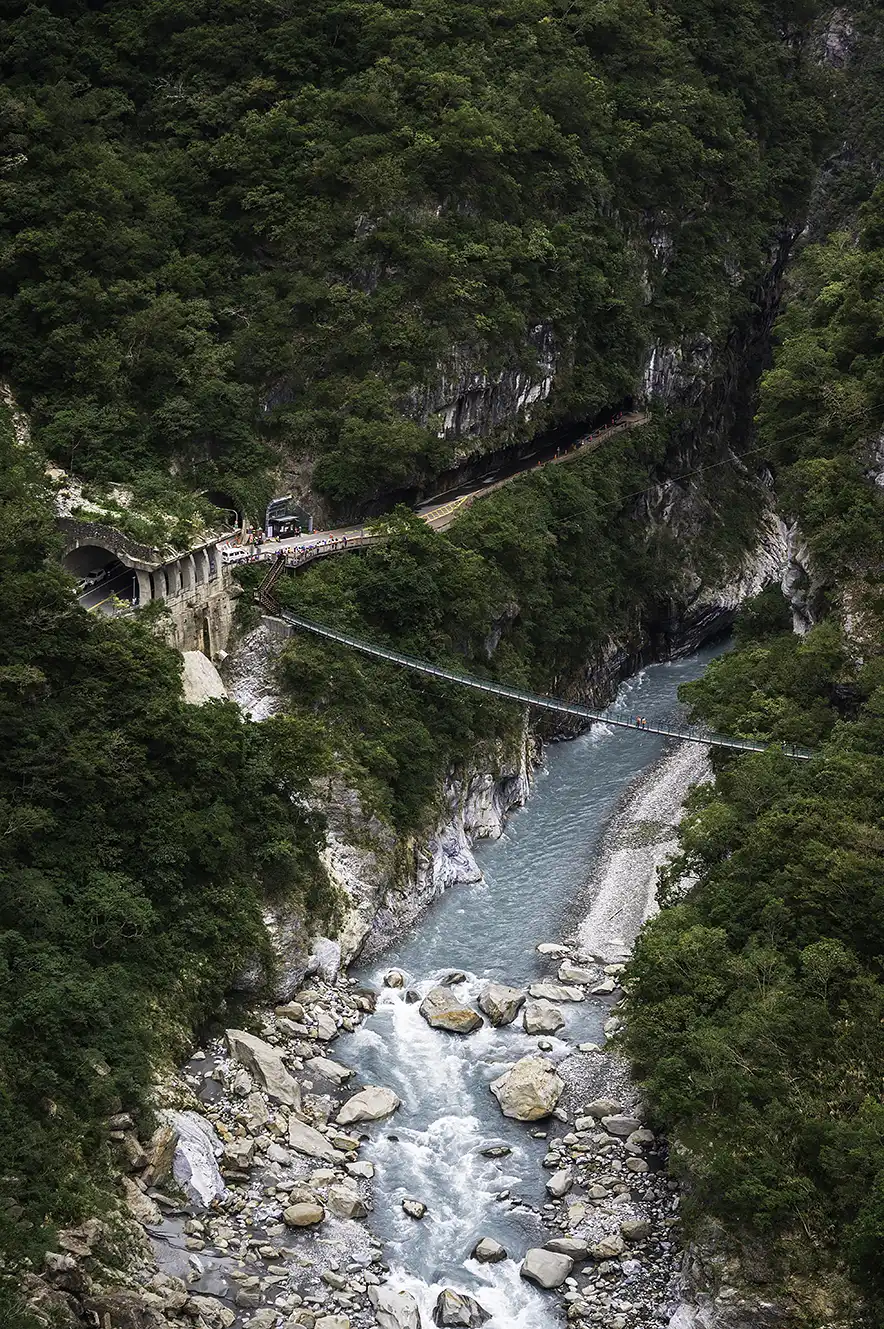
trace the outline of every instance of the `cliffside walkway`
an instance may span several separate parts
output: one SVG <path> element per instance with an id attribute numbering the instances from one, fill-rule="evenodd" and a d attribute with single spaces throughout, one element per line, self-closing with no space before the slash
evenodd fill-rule
<path id="1" fill-rule="evenodd" d="M 654 734 L 704 746 L 759 753 L 766 751 L 769 745 L 719 734 L 657 726 L 649 722 L 640 727 L 633 721 L 617 719 L 607 714 L 595 712 L 582 705 L 484 680 L 475 676 L 444 668 L 347 634 L 274 607 L 274 615 L 294 628 L 309 632 L 366 654 L 417 672 L 508 699 L 533 708 L 543 709 L 642 733 Z M 807 760 L 813 755 L 811 751 L 782 743 L 781 749 L 785 756 L 798 760 Z"/>

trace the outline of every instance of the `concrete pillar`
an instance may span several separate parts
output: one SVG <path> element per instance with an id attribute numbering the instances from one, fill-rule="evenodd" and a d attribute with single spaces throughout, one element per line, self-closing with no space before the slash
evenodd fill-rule
<path id="1" fill-rule="evenodd" d="M 135 569 L 135 573 L 138 591 L 138 604 L 142 606 L 150 602 L 153 597 L 153 592 L 150 574 L 146 570 L 140 569 Z"/>
<path id="2" fill-rule="evenodd" d="M 204 584 L 210 579 L 210 567 L 208 555 L 205 549 L 203 548 L 195 551 L 193 556 L 196 584 Z"/>
<path id="3" fill-rule="evenodd" d="M 188 592 L 193 590 L 195 583 L 195 568 L 193 556 L 189 554 L 182 557 L 179 562 L 182 590 Z"/>
<path id="4" fill-rule="evenodd" d="M 163 568 L 158 568 L 151 575 L 153 586 L 153 599 L 165 599 L 167 594 L 167 590 L 165 574 Z"/>
<path id="5" fill-rule="evenodd" d="M 166 575 L 167 593 L 170 598 L 175 595 L 181 590 L 181 577 L 179 565 L 177 560 L 165 565 L 164 570 Z"/>

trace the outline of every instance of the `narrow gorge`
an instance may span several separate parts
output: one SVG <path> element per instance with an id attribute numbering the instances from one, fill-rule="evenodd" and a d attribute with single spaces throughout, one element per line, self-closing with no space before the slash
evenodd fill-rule
<path id="1" fill-rule="evenodd" d="M 884 182 L 884 23 L 874 0 L 832 9 L 813 0 L 498 0 L 205 2 L 13 0 L 0 18 L 0 238 L 0 1134 L 0 1324 L 7 1329 L 878 1329 L 884 1319 L 884 511 Z M 598 721 L 539 706 L 538 696 L 602 714 Z M 653 731 L 690 724 L 704 741 L 683 744 Z"/>

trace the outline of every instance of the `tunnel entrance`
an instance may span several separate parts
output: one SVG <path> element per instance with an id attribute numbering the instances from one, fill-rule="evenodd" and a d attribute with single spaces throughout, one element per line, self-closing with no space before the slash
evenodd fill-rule
<path id="1" fill-rule="evenodd" d="M 210 659 L 212 658 L 211 635 L 208 618 L 204 617 L 202 622 L 201 637 L 201 651 Z"/>
<path id="2" fill-rule="evenodd" d="M 90 610 L 100 610 L 106 613 L 113 612 L 115 599 L 134 604 L 138 603 L 138 581 L 134 570 L 124 565 L 114 552 L 97 545 L 82 545 L 63 556 L 63 566 L 76 580 L 76 597 L 82 606 Z"/>
<path id="3" fill-rule="evenodd" d="M 243 524 L 244 514 L 241 506 L 232 495 L 223 491 L 210 490 L 203 492 L 202 497 L 213 506 L 217 508 L 224 514 L 227 525 L 233 527 L 241 528 Z"/>

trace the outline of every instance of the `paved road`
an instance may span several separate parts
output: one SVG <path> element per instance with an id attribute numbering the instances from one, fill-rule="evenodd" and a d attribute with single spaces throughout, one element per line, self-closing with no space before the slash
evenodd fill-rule
<path id="1" fill-rule="evenodd" d="M 447 529 L 465 509 L 478 499 L 499 489 L 517 477 L 548 465 L 565 463 L 596 449 L 615 434 L 645 423 L 649 417 L 644 412 L 629 413 L 577 440 L 566 450 L 558 450 L 552 445 L 531 455 L 494 468 L 494 460 L 489 458 L 490 471 L 486 478 L 436 496 L 418 505 L 414 512 L 434 529 L 440 531 Z M 318 549 L 330 541 L 363 541 L 367 535 L 365 527 L 356 524 L 292 538 L 268 540 L 261 545 L 241 546 L 232 542 L 223 547 L 231 551 L 242 549 L 248 554 L 269 558 L 282 551 Z"/>

